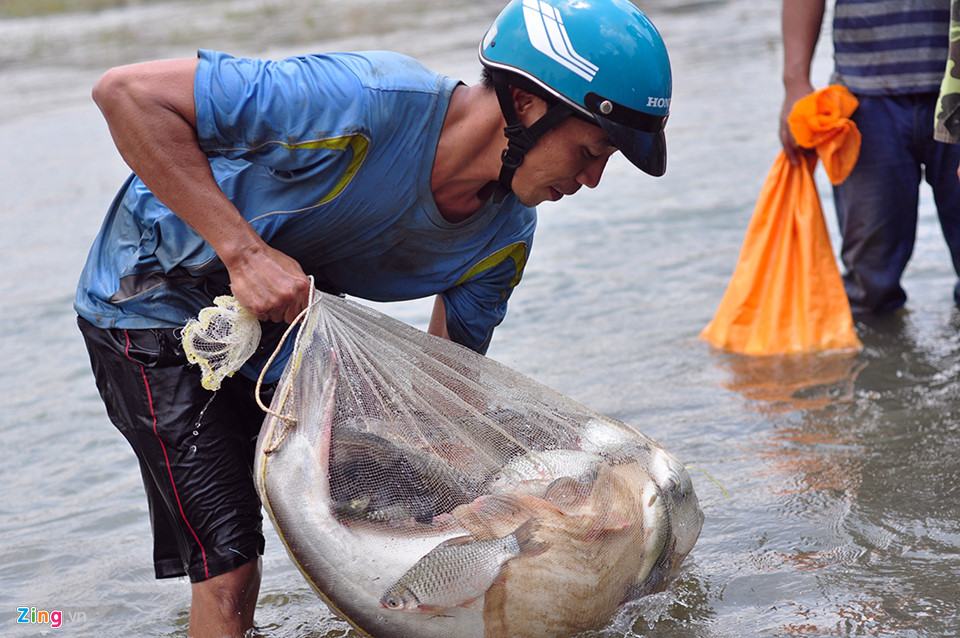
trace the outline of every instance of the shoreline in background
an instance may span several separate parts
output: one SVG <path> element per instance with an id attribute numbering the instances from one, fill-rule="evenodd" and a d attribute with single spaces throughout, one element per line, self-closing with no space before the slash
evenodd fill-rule
<path id="1" fill-rule="evenodd" d="M 73 13 L 93 12 L 107 9 L 165 2 L 170 0 L 5 0 L 0 6 L 0 20 Z"/>

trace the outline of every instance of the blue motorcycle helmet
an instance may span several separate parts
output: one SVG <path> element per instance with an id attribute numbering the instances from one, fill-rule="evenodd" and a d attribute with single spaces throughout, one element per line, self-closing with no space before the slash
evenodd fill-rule
<path id="1" fill-rule="evenodd" d="M 628 0 L 512 0 L 500 13 L 480 43 L 479 57 L 492 79 L 507 126 L 505 132 L 509 146 L 504 152 L 496 199 L 501 200 L 510 187 L 514 173 L 539 137 L 566 117 L 573 115 L 601 127 L 621 152 L 636 166 L 651 176 L 662 176 L 666 169 L 666 147 L 664 128 L 669 114 L 672 86 L 670 63 L 664 42 L 652 21 Z M 547 113 L 528 128 L 519 123 L 508 87 L 518 87 L 544 99 L 549 106 Z"/>

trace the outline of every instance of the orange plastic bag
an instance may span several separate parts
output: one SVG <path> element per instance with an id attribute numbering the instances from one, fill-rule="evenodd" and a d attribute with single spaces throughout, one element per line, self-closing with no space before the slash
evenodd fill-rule
<path id="1" fill-rule="evenodd" d="M 715 346 L 739 353 L 757 355 L 809 353 L 827 350 L 857 350 L 863 347 L 855 333 L 849 305 L 831 245 L 813 175 L 817 159 L 813 156 L 796 166 L 792 165 L 781 150 L 767 177 L 748 228 L 735 271 L 714 318 L 700 334 Z M 860 135 L 854 123 L 848 119 L 858 105 L 857 99 L 842 86 L 831 86 L 817 91 L 796 103 L 789 117 L 791 131 L 800 146 L 815 149 L 832 183 L 841 183 L 853 168 L 859 154 Z"/>

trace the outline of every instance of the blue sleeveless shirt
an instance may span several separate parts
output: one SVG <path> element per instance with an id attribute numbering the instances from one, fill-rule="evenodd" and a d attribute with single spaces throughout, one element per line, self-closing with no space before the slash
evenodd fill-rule
<path id="1" fill-rule="evenodd" d="M 494 327 L 502 321 L 510 294 L 519 281 L 531 247 L 536 221 L 535 209 L 521 205 L 512 193 L 499 206 L 490 201 L 465 221 L 451 224 L 442 217 L 431 194 L 430 177 L 441 128 L 456 81 L 430 71 L 413 59 L 389 52 L 342 53 L 294 57 L 278 61 L 233 58 L 222 53 L 200 51 L 194 89 L 199 140 L 221 189 L 268 244 L 297 260 L 319 287 L 374 301 L 397 301 L 442 294 L 447 313 L 447 327 L 452 339 L 477 351 L 486 352 Z M 131 176 L 118 194 L 93 245 L 78 285 L 75 307 L 79 314 L 99 327 L 140 328 L 180 327 L 218 294 L 230 294 L 226 269 L 209 245 L 154 196 L 136 176 Z"/>

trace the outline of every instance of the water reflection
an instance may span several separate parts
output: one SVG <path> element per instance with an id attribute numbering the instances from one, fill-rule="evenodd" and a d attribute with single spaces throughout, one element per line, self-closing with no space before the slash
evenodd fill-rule
<path id="1" fill-rule="evenodd" d="M 835 353 L 754 357 L 730 353 L 718 353 L 720 367 L 728 373 L 729 379 L 723 386 L 737 392 L 749 401 L 752 408 L 766 412 L 780 412 L 792 410 L 819 410 L 838 402 L 853 400 L 854 382 L 867 363 L 856 353 Z"/>
<path id="2" fill-rule="evenodd" d="M 779 603 L 783 616 L 776 624 L 777 635 L 957 635 L 960 604 L 960 468 L 955 460 L 960 452 L 960 427 L 957 422 L 960 393 L 960 342 L 955 311 L 939 330 L 939 338 L 929 339 L 929 330 L 916 324 L 933 319 L 904 312 L 856 324 L 865 349 L 859 354 L 792 357 L 747 357 L 719 353 L 715 358 L 728 379 L 723 385 L 745 398 L 751 408 L 766 416 L 767 427 L 749 445 L 759 463 L 753 474 L 775 521 L 752 548 L 755 571 L 776 581 L 780 574 L 793 572 L 811 583 L 814 593 L 790 593 Z"/>

